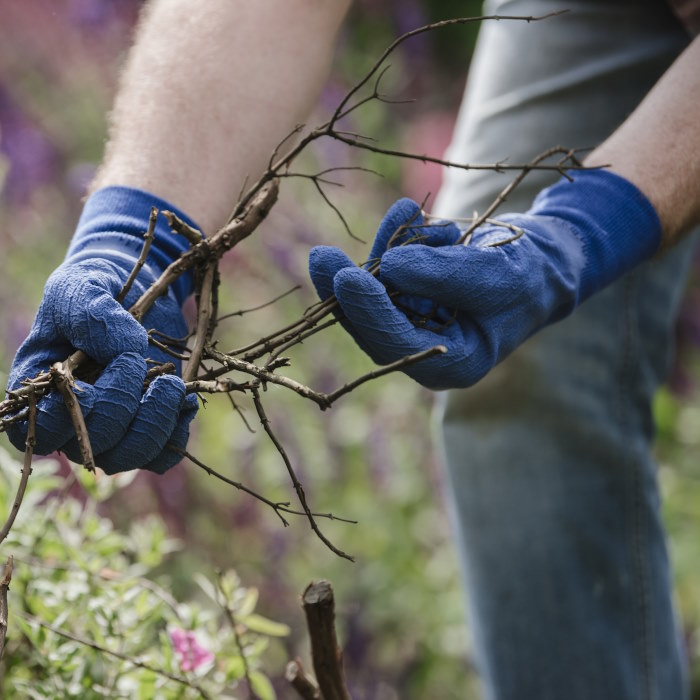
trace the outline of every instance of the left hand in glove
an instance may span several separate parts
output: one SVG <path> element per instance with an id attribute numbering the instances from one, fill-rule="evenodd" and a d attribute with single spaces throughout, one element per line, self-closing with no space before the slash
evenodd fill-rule
<path id="1" fill-rule="evenodd" d="M 494 246 L 515 234 L 507 228 L 487 224 L 477 229 L 469 245 L 454 245 L 461 235 L 454 223 L 442 222 L 425 225 L 417 204 L 404 198 L 393 205 L 382 221 L 367 266 L 358 268 L 339 248 L 317 247 L 310 252 L 310 275 L 322 300 L 335 293 L 341 309 L 343 326 L 376 363 L 386 364 L 436 345 L 446 345 L 448 352 L 406 367 L 404 372 L 432 390 L 471 386 L 537 330 L 570 314 L 582 301 L 658 251 L 662 228 L 652 205 L 632 183 L 607 170 L 583 170 L 570 172 L 573 182 L 565 179 L 540 193 L 529 212 L 498 217 L 523 233 L 518 239 Z M 378 278 L 367 271 L 376 261 L 380 263 Z"/>
<path id="2" fill-rule="evenodd" d="M 184 449 L 189 435 L 189 425 L 198 409 L 196 395 L 187 395 L 183 381 L 176 375 L 157 376 L 143 391 L 148 359 L 162 363 L 174 361 L 179 375 L 179 362 L 149 343 L 147 329 L 155 329 L 166 337 L 181 338 L 188 333 L 181 306 L 192 288 L 192 275 L 182 275 L 144 316 L 143 327 L 127 310 L 188 244 L 171 233 L 162 217 L 157 220 L 154 240 L 147 261 L 122 305 L 116 299 L 140 255 L 151 205 L 173 208 L 144 191 L 112 186 L 98 191 L 89 198 L 65 261 L 49 278 L 32 329 L 16 354 L 9 376 L 9 390 L 18 389 L 24 379 L 31 379 L 79 349 L 104 368 L 93 384 L 76 380 L 75 395 L 84 417 L 97 466 L 109 474 L 139 468 L 162 474 L 182 459 L 169 445 Z M 47 454 L 59 449 L 77 463 L 83 459 L 68 411 L 60 394 L 54 390 L 38 400 L 35 454 Z M 24 450 L 27 433 L 27 420 L 8 426 L 8 438 L 18 449 Z"/>

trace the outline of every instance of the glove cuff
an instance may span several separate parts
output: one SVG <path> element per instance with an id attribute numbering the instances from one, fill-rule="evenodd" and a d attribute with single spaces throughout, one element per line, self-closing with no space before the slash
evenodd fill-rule
<path id="1" fill-rule="evenodd" d="M 142 190 L 120 186 L 110 186 L 94 192 L 87 200 L 66 255 L 66 260 L 76 261 L 96 257 L 102 257 L 132 268 L 142 250 L 144 234 L 147 230 L 151 207 L 155 206 L 160 211 L 167 210 L 171 211 L 193 228 L 199 228 L 192 220 L 169 202 Z M 189 243 L 182 237 L 172 233 L 164 217 L 158 216 L 155 228 L 155 237 L 141 275 L 144 279 L 150 277 L 153 282 L 168 265 L 189 249 Z M 180 306 L 193 290 L 193 274 L 189 270 L 170 286 Z"/>
<path id="2" fill-rule="evenodd" d="M 645 195 L 633 184 L 624 178 L 606 169 L 568 171 L 572 181 L 564 178 L 538 195 L 529 213 L 539 215 L 556 217 L 570 222 L 582 242 L 586 263 L 582 272 L 577 302 L 581 302 L 656 253 L 660 247 L 662 232 L 660 220 L 654 208 Z"/>

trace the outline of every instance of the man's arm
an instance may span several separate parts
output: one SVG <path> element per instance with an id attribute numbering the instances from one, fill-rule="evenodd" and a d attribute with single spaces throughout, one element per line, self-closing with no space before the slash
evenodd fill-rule
<path id="1" fill-rule="evenodd" d="M 336 34 L 350 0 L 267 0 L 263 1 L 215 0 L 195 4 L 188 0 L 153 0 L 144 13 L 123 76 L 111 120 L 110 137 L 103 164 L 91 189 L 120 185 L 143 189 L 179 206 L 209 233 L 225 222 L 246 176 L 255 180 L 266 164 L 275 145 L 306 117 L 327 76 Z"/>
<path id="2" fill-rule="evenodd" d="M 64 263 L 50 276 L 32 329 L 15 356 L 9 378 L 9 389 L 19 388 L 26 378 L 36 376 L 77 349 L 106 367 L 94 385 L 79 382 L 79 401 L 97 465 L 109 473 L 138 468 L 164 473 L 181 458 L 175 448 L 184 449 L 198 404 L 178 375 L 157 376 L 143 393 L 148 360 L 170 361 L 174 358 L 150 344 L 145 328 L 155 329 L 165 338 L 181 338 L 188 333 L 181 306 L 193 287 L 192 275 L 183 275 L 148 311 L 141 326 L 126 310 L 188 245 L 170 233 L 162 216 L 157 219 L 149 256 L 122 305 L 116 298 L 136 263 L 152 206 L 182 209 L 209 233 L 225 222 L 246 175 L 256 178 L 268 160 L 273 147 L 303 119 L 328 70 L 335 33 L 346 8 L 347 0 L 209 0 L 197 3 L 186 0 L 153 0 L 144 13 L 126 68 L 112 118 L 111 136 L 103 165 L 96 178 Z M 59 448 L 76 462 L 83 458 L 62 399 L 53 392 L 39 401 L 36 454 L 47 454 Z M 15 447 L 25 449 L 27 421 L 11 425 L 8 434 Z"/>
<path id="3" fill-rule="evenodd" d="M 697 37 L 664 75 L 628 119 L 600 146 L 587 158 L 586 165 L 610 165 L 613 171 L 635 184 L 650 200 L 660 218 L 663 233 L 662 246 L 671 246 L 694 226 L 700 223 L 700 87 L 700 37 Z"/>

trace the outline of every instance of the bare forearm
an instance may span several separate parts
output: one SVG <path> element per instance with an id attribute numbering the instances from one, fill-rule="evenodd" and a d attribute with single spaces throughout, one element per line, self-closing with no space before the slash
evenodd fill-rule
<path id="1" fill-rule="evenodd" d="M 335 35 L 350 0 L 210 0 L 194 3 L 190 0 L 153 0 L 143 17 L 125 69 L 112 116 L 110 136 L 103 164 L 92 187 L 123 185 L 145 189 L 179 206 L 209 232 L 223 223 L 246 176 L 253 178 L 263 169 L 274 146 L 306 116 L 328 73 Z"/>
<path id="2" fill-rule="evenodd" d="M 638 107 L 617 131 L 590 155 L 585 164 L 592 165 L 610 164 L 612 170 L 634 183 L 649 199 L 656 209 L 662 224 L 664 246 L 672 245 L 694 226 L 700 223 L 700 93 L 700 38 L 697 38 L 676 61 Z"/>

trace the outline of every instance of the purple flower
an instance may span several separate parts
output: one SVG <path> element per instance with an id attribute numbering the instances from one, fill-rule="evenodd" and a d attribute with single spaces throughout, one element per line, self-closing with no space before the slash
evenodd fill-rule
<path id="1" fill-rule="evenodd" d="M 180 628 L 172 628 L 169 633 L 172 644 L 179 661 L 181 670 L 185 672 L 193 671 L 203 665 L 208 664 L 214 661 L 214 655 L 197 642 L 194 631 L 186 631 Z"/>

